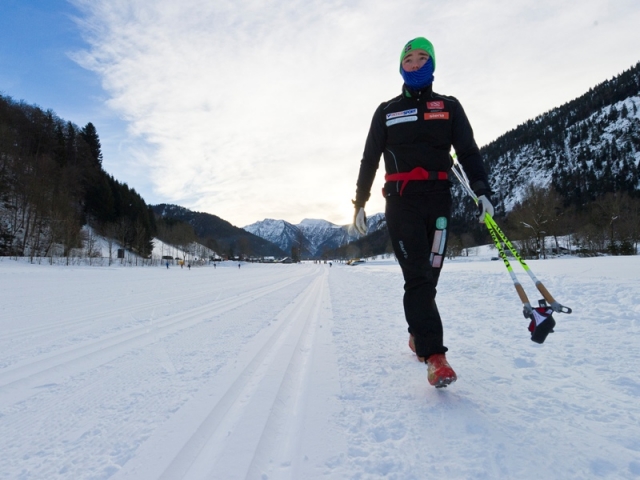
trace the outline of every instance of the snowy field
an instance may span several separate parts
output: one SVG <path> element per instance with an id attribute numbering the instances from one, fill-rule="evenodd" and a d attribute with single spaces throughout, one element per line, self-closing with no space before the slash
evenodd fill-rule
<path id="1" fill-rule="evenodd" d="M 640 256 L 532 261 L 528 263 L 558 301 L 574 309 L 571 315 L 555 314 L 558 325 L 543 346 L 531 343 L 520 303 L 503 264 L 483 256 L 449 261 L 440 280 L 438 302 L 444 322 L 448 359 L 458 374 L 458 382 L 440 391 L 428 386 L 425 367 L 409 352 L 401 304 L 402 282 L 400 270 L 393 260 L 376 261 L 353 267 L 336 264 L 268 265 L 225 263 L 217 268 L 111 267 L 62 267 L 0 260 L 0 479 L 256 479 L 543 479 L 640 478 Z M 540 298 L 526 275 L 519 275 L 532 301 Z"/>

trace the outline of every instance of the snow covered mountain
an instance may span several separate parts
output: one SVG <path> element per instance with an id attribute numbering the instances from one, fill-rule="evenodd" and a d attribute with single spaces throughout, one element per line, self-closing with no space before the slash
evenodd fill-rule
<path id="1" fill-rule="evenodd" d="M 313 254 L 318 256 L 322 255 L 323 250 L 329 250 L 346 243 L 356 238 L 356 236 L 350 234 L 347 226 L 339 226 L 325 220 L 317 219 L 305 219 L 297 226 L 308 242 L 308 248 Z"/>
<path id="2" fill-rule="evenodd" d="M 257 222 L 242 228 L 246 231 L 264 239 L 276 245 L 285 252 L 290 252 L 293 246 L 298 244 L 302 245 L 301 252 L 304 255 L 309 255 L 308 242 L 298 227 L 286 221 L 266 218 L 268 219 Z"/>
<path id="3" fill-rule="evenodd" d="M 283 220 L 265 219 L 244 227 L 246 231 L 264 239 L 276 245 L 285 252 L 290 252 L 293 246 L 301 245 L 302 256 L 321 257 L 325 251 L 333 250 L 358 238 L 356 234 L 349 231 L 349 225 L 337 225 L 323 219 L 304 219 L 297 226 Z M 368 218 L 369 234 L 387 226 L 383 213 L 378 213 Z"/>
<path id="4" fill-rule="evenodd" d="M 542 187 L 553 186 L 563 193 L 569 202 L 579 204 L 608 191 L 631 191 L 640 189 L 638 167 L 640 157 L 640 96 L 635 96 L 605 106 L 587 117 L 567 126 L 565 130 L 552 136 L 547 144 L 539 142 L 522 144 L 498 156 L 492 168 L 494 189 L 499 195 L 505 211 L 509 212 L 522 197 L 525 187 L 532 183 Z"/>
<path id="5" fill-rule="evenodd" d="M 635 196 L 640 190 L 640 62 L 618 76 L 599 84 L 580 97 L 524 123 L 482 148 L 481 152 L 490 171 L 490 179 L 498 215 L 508 213 L 521 201 L 528 186 L 552 188 L 563 196 L 565 204 L 580 207 L 608 193 L 621 191 Z M 463 205 L 471 206 L 471 202 L 461 200 L 467 195 L 459 188 L 453 215 L 469 215 L 470 210 L 464 211 Z"/>

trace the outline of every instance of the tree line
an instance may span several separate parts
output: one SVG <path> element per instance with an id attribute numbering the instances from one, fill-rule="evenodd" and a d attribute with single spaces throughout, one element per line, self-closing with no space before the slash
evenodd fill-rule
<path id="1" fill-rule="evenodd" d="M 604 193 L 591 202 L 578 208 L 574 206 L 566 206 L 566 199 L 552 187 L 529 185 L 523 197 L 508 214 L 496 218 L 502 229 L 523 257 L 540 259 L 553 255 L 569 253 L 585 256 L 593 256 L 602 254 L 617 255 L 636 255 L 640 241 L 640 197 L 621 191 Z M 452 219 L 452 224 L 455 228 L 449 231 L 447 254 L 449 258 L 468 255 L 476 246 L 493 243 L 486 229 L 472 213 L 465 217 L 458 216 Z M 387 228 L 382 229 L 332 251 L 326 251 L 322 258 L 348 259 L 392 254 L 393 250 Z M 475 211 L 475 207 L 469 206 L 469 212 Z"/>
<path id="2" fill-rule="evenodd" d="M 523 197 L 508 214 L 498 218 L 501 227 L 523 256 L 530 258 L 545 258 L 550 255 L 556 255 L 570 252 L 582 256 L 592 256 L 601 254 L 620 255 L 635 255 L 640 241 L 640 198 L 623 191 L 603 193 L 594 200 L 578 208 L 572 205 L 566 207 L 566 200 L 555 188 L 529 185 Z M 473 235 L 466 233 L 450 238 L 448 252 L 449 256 L 458 256 L 478 244 Z M 491 239 L 486 239 L 481 243 L 490 243 Z"/>
<path id="3" fill-rule="evenodd" d="M 102 167 L 103 159 L 99 137 L 94 125 L 90 123 L 81 128 L 71 122 L 61 119 L 51 110 L 46 110 L 0 95 L 0 255 L 29 256 L 69 256 L 74 249 L 82 248 L 84 240 L 82 226 L 89 225 L 98 233 L 116 240 L 119 245 L 147 258 L 153 249 L 151 240 L 156 232 L 154 214 L 136 191 L 107 174 Z"/>

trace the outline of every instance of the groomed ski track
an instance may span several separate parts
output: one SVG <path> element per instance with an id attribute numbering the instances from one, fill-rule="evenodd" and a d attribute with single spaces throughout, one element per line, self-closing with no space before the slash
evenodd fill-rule
<path id="1" fill-rule="evenodd" d="M 260 265 L 226 263 L 219 267 L 187 268 L 53 267 L 0 260 L 0 479 L 248 479 L 252 480 L 482 478 L 637 478 L 640 474 L 640 379 L 637 374 L 640 301 L 639 259 L 580 259 L 530 263 L 557 299 L 574 308 L 574 315 L 557 316 L 558 326 L 542 347 L 530 341 L 513 286 L 499 261 L 449 262 L 438 290 L 450 360 L 460 380 L 441 392 L 427 386 L 425 367 L 410 354 L 402 311 L 402 280 L 398 265 L 392 260 L 350 267 L 336 264 Z"/>
<path id="2" fill-rule="evenodd" d="M 316 348 L 328 343 L 331 316 L 327 268 L 272 265 L 266 269 L 244 264 L 244 270 L 227 267 L 200 269 L 146 269 L 154 276 L 208 276 L 208 282 L 199 285 L 188 278 L 157 285 L 158 290 L 132 282 L 115 291 L 112 299 L 100 299 L 99 309 L 76 298 L 110 293 L 91 291 L 91 285 L 68 285 L 69 292 L 47 292 L 46 280 L 33 287 L 42 294 L 41 307 L 29 312 L 9 312 L 22 317 L 20 322 L 3 321 L 12 326 L 0 334 L 0 341 L 5 353 L 0 374 L 0 412 L 39 405 L 27 418 L 16 416 L 17 423 L 3 422 L 18 438 L 26 432 L 46 443 L 64 445 L 106 433 L 134 442 L 123 450 L 123 465 L 95 465 L 90 472 L 69 473 L 69 478 L 161 478 L 256 478 L 273 471 L 277 478 L 301 478 L 298 452 L 304 444 L 305 408 L 316 403 L 308 397 L 329 386 L 323 380 L 329 371 L 316 368 L 313 385 L 310 381 Z M 75 425 L 76 433 L 68 432 L 79 409 L 93 411 L 92 420 L 106 407 L 117 416 L 102 427 Z M 200 377 L 190 379 L 190 388 L 173 389 L 175 378 L 189 374 L 184 357 L 196 360 Z M 62 478 L 67 470 L 47 471 L 45 458 L 28 478 Z M 154 435 L 128 424 L 126 417 L 135 411 L 135 423 L 148 424 Z M 70 451 L 64 463 L 78 464 L 87 451 L 78 451 L 77 459 Z M 154 383 L 158 376 L 170 379 L 161 392 Z M 178 357 L 171 354 L 173 342 L 182 343 Z M 13 445 L 3 448 L 4 465 Z M 71 387 L 60 404 L 60 389 Z M 326 349 L 322 353 L 323 364 L 331 360 Z M 135 409 L 135 403 L 150 404 L 148 409 Z M 105 404 L 122 395 L 118 406 Z M 113 281 L 121 281 L 123 270 L 116 272 Z M 330 414 L 326 404 L 314 406 Z M 69 412 L 71 418 L 62 418 L 62 412 Z M 5 294 L 20 296 L 19 290 Z M 205 346 L 194 344 L 203 338 Z M 50 422 L 59 415 L 56 425 Z"/>

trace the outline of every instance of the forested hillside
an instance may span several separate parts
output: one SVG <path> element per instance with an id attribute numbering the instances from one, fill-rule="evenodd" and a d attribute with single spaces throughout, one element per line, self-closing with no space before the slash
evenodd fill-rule
<path id="1" fill-rule="evenodd" d="M 191 227 L 200 242 L 219 253 L 231 258 L 237 256 L 274 256 L 281 257 L 288 255 L 272 243 L 233 225 L 227 221 L 209 213 L 201 212 L 195 212 L 177 205 L 159 204 L 151 207 L 160 221 L 167 222 L 180 222 Z"/>
<path id="2" fill-rule="evenodd" d="M 103 170 L 100 140 L 93 123 L 89 123 L 81 128 L 69 121 L 64 121 L 53 112 L 0 95 L 0 255 L 33 256 L 68 255 L 71 250 L 82 246 L 81 226 L 88 224 L 101 234 L 114 238 L 122 245 L 144 257 L 149 255 L 152 247 L 151 241 L 156 229 L 153 214 L 140 195 L 133 189 L 115 179 Z"/>
<path id="3" fill-rule="evenodd" d="M 604 82 L 577 99 L 536 118 L 503 135 L 482 149 L 483 156 L 492 174 L 492 184 L 496 198 L 505 212 L 512 210 L 521 199 L 528 182 L 540 186 L 550 186 L 563 197 L 563 205 L 579 208 L 609 193 L 618 192 L 636 196 L 640 188 L 639 166 L 640 156 L 640 62 L 614 79 Z"/>

